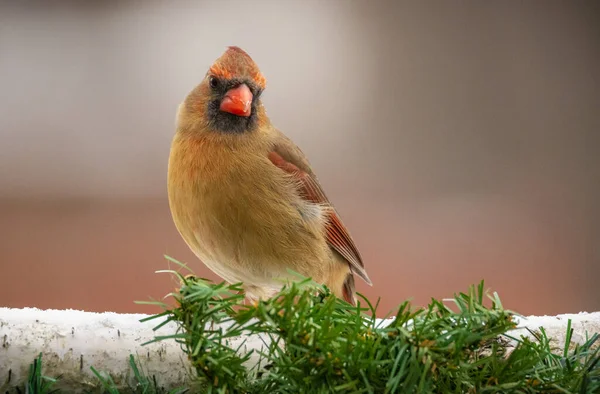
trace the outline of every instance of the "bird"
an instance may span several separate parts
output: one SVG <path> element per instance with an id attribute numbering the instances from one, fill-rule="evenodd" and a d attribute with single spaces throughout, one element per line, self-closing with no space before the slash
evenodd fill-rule
<path id="1" fill-rule="evenodd" d="M 285 279 L 293 279 L 291 273 L 297 273 L 327 287 L 338 298 L 356 306 L 354 274 L 372 286 L 359 250 L 336 209 L 325 193 L 305 154 L 293 141 L 271 123 L 261 99 L 266 87 L 266 79 L 248 53 L 238 46 L 229 46 L 212 64 L 202 79 L 177 107 L 176 126 L 169 153 L 167 183 L 169 206 L 175 227 L 195 256 L 214 273 L 230 284 L 241 283 L 245 297 L 255 303 L 270 298 L 280 290 Z"/>

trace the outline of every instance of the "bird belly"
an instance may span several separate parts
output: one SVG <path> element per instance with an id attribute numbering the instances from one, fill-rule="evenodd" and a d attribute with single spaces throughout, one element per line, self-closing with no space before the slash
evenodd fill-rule
<path id="1" fill-rule="evenodd" d="M 169 194 L 171 209 L 176 226 L 190 248 L 206 266 L 229 283 L 244 282 L 245 287 L 251 288 L 262 297 L 279 288 L 283 283 L 281 279 L 289 277 L 291 270 L 319 281 L 324 280 L 334 261 L 324 236 L 324 210 L 321 206 L 302 200 L 299 196 L 292 181 L 281 171 L 266 160 L 255 159 L 244 161 L 233 157 L 228 159 L 230 166 L 218 176 L 213 172 L 205 172 L 209 168 L 196 168 L 193 179 L 182 177 L 177 187 L 170 187 Z"/>

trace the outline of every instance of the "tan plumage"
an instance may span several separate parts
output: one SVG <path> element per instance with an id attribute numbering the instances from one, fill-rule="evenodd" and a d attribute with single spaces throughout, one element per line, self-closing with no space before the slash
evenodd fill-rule
<path id="1" fill-rule="evenodd" d="M 265 79 L 251 58 L 238 47 L 230 47 L 212 66 L 204 79 L 186 98 L 179 108 L 177 119 L 177 130 L 172 143 L 168 171 L 168 191 L 170 207 L 175 225 L 188 246 L 207 267 L 230 283 L 243 282 L 248 297 L 253 299 L 270 297 L 281 285 L 280 279 L 289 277 L 288 268 L 329 287 L 339 297 L 355 303 L 353 272 L 370 284 L 359 252 L 332 205 L 325 195 L 304 154 L 292 141 L 272 125 L 260 100 L 260 93 L 265 89 Z"/>

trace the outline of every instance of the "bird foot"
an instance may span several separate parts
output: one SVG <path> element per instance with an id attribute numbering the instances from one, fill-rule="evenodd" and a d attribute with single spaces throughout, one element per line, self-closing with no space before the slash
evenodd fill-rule
<path id="1" fill-rule="evenodd" d="M 183 277 L 184 284 L 185 283 L 191 283 L 189 282 L 195 283 L 197 279 L 197 276 L 193 274 L 188 274 Z"/>

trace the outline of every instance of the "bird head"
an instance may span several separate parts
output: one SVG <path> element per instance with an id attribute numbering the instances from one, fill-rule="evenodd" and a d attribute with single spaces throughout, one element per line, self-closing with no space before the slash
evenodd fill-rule
<path id="1" fill-rule="evenodd" d="M 190 93 L 180 108 L 178 122 L 180 126 L 201 123 L 205 130 L 226 133 L 243 133 L 251 131 L 255 128 L 264 112 L 260 103 L 260 95 L 266 87 L 266 80 L 253 60 L 245 51 L 235 46 L 231 46 L 217 59 L 209 69 L 201 83 Z"/>

